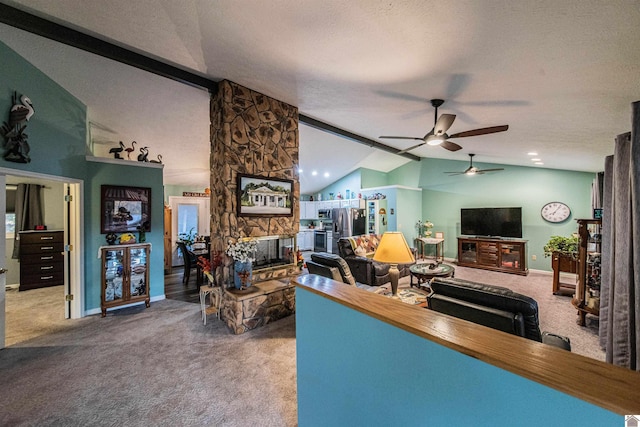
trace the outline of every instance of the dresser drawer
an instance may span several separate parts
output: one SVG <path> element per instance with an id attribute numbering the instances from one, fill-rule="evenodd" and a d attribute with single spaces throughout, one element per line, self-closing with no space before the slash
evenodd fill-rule
<path id="1" fill-rule="evenodd" d="M 44 231 L 45 232 L 20 232 L 20 238 L 21 244 L 30 244 L 51 243 L 58 242 L 62 243 L 64 239 L 62 231 L 52 231 L 48 232 Z"/>
<path id="2" fill-rule="evenodd" d="M 64 273 L 62 270 L 55 272 L 46 272 L 34 274 L 21 274 L 20 285 L 20 291 L 45 287 L 61 285 L 64 284 Z"/>
<path id="3" fill-rule="evenodd" d="M 43 242 L 43 243 L 32 244 L 28 244 L 20 243 L 20 251 L 21 257 L 24 255 L 40 254 L 44 254 L 61 253 L 64 249 L 63 242 L 53 242 L 47 243 Z"/>
<path id="4" fill-rule="evenodd" d="M 57 252 L 36 253 L 30 254 L 26 254 L 22 253 L 20 259 L 21 265 L 42 264 L 51 263 L 63 263 L 64 257 L 61 251 Z"/>

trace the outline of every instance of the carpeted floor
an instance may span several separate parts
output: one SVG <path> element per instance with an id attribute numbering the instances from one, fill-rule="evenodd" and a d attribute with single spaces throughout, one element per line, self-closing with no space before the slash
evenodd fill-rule
<path id="1" fill-rule="evenodd" d="M 152 303 L 148 310 L 142 306 L 112 311 L 104 319 L 98 315 L 76 320 L 63 320 L 63 302 L 52 305 L 61 289 L 50 288 L 22 293 L 7 291 L 7 333 L 8 347 L 0 352 L 0 425 L 36 425 L 40 426 L 69 425 L 214 425 L 237 426 L 255 425 L 284 426 L 296 425 L 295 317 L 291 316 L 240 336 L 231 335 L 222 323 L 211 316 L 205 327 L 200 320 L 199 304 L 170 300 Z M 551 275 L 531 273 L 526 277 L 480 270 L 456 267 L 456 277 L 504 286 L 533 297 L 539 302 L 541 329 L 569 336 L 575 353 L 602 360 L 604 356 L 597 345 L 597 318 L 587 318 L 587 327 L 579 327 L 569 297 L 551 295 Z M 408 286 L 408 278 L 402 278 L 401 286 Z"/>

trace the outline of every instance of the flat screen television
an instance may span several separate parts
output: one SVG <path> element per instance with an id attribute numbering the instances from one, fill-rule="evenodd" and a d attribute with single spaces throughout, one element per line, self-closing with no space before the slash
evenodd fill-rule
<path id="1" fill-rule="evenodd" d="M 461 234 L 473 236 L 484 236 L 514 238 L 522 238 L 522 207 L 508 207 L 504 208 L 461 208 Z"/>

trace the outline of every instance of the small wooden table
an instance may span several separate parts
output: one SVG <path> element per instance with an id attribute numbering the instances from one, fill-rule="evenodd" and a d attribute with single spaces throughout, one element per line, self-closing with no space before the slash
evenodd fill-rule
<path id="1" fill-rule="evenodd" d="M 431 238 L 419 237 L 415 239 L 415 244 L 418 255 L 423 259 L 425 258 L 425 248 L 427 245 L 431 245 L 435 246 L 435 261 L 444 261 L 443 246 L 444 238 Z"/>
<path id="2" fill-rule="evenodd" d="M 413 281 L 414 277 L 417 279 L 416 287 L 426 290 L 431 290 L 427 283 L 435 277 L 454 277 L 455 269 L 453 266 L 446 264 L 439 264 L 437 265 L 429 263 L 417 263 L 409 267 L 410 275 L 410 286 L 413 287 L 414 285 Z"/>

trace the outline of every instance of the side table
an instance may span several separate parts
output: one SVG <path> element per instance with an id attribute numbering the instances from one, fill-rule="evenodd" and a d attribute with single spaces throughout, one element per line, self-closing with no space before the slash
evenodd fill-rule
<path id="1" fill-rule="evenodd" d="M 414 242 L 419 256 L 423 259 L 425 258 L 425 246 L 430 245 L 435 246 L 435 261 L 443 261 L 444 259 L 443 248 L 444 238 L 433 238 L 417 237 Z"/>

